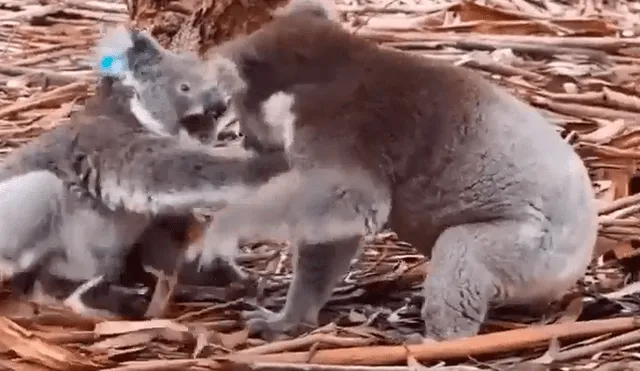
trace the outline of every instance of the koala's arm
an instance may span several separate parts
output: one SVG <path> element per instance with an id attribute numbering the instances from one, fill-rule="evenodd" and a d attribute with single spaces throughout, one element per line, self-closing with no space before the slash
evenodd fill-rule
<path id="1" fill-rule="evenodd" d="M 115 153 L 106 155 L 88 156 L 84 158 L 84 169 L 79 177 L 83 183 L 82 187 L 112 210 L 120 209 L 143 214 L 183 214 L 197 207 L 210 207 L 215 208 L 242 197 L 251 192 L 252 186 L 258 186 L 278 174 L 289 169 L 289 163 L 287 153 L 276 151 L 261 155 L 231 147 L 211 148 L 184 146 L 172 139 L 162 139 L 154 138 L 147 141 L 139 141 Z"/>
<path id="2" fill-rule="evenodd" d="M 385 192 L 381 192 L 379 187 L 371 186 L 374 182 L 367 178 L 345 172 L 326 169 L 316 169 L 308 171 L 299 171 L 295 169 L 273 179 L 269 182 L 250 193 L 240 201 L 231 204 L 217 213 L 206 232 L 203 241 L 201 264 L 206 267 L 217 257 L 229 258 L 233 256 L 240 241 L 256 241 L 261 239 L 288 240 L 295 244 L 301 241 L 308 244 L 321 243 L 370 234 L 378 231 L 387 220 L 390 202 Z"/>

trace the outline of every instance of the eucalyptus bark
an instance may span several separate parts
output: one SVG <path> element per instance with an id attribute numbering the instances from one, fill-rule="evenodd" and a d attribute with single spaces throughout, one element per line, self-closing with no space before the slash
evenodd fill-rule
<path id="1" fill-rule="evenodd" d="M 240 35 L 248 34 L 254 31 L 271 18 L 271 13 L 274 9 L 287 3 L 287 0 L 142 0 L 127 0 L 128 11 L 133 24 L 138 29 L 149 31 L 163 46 L 175 51 L 192 51 L 202 55 L 211 47 Z"/>

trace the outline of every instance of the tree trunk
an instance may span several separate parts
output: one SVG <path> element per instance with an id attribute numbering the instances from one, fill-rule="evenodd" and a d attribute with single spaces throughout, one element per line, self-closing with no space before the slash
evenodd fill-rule
<path id="1" fill-rule="evenodd" d="M 236 36 L 251 33 L 271 18 L 272 10 L 287 3 L 287 0 L 140 0 L 126 0 L 131 21 L 138 29 L 147 30 L 165 47 L 175 51 L 194 51 L 201 55 L 210 48 Z"/>

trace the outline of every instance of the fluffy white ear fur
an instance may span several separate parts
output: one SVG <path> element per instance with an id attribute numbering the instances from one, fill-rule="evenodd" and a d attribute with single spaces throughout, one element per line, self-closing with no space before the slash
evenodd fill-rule
<path id="1" fill-rule="evenodd" d="M 290 2 L 274 11 L 273 14 L 275 17 L 301 14 L 310 14 L 319 17 L 325 18 L 334 21 L 338 21 L 338 13 L 333 0 L 291 0 Z"/>
<path id="2" fill-rule="evenodd" d="M 229 97 L 242 92 L 246 89 L 246 83 L 242 78 L 235 62 L 220 53 L 211 53 L 208 61 L 209 75 L 217 81 L 224 94 Z"/>
<path id="3" fill-rule="evenodd" d="M 112 28 L 106 29 L 103 35 L 96 44 L 94 51 L 94 58 L 93 65 L 99 75 L 117 77 L 123 78 L 127 72 L 128 68 L 128 64 L 126 58 L 127 52 L 133 45 L 131 32 L 123 26 L 121 25 Z"/>

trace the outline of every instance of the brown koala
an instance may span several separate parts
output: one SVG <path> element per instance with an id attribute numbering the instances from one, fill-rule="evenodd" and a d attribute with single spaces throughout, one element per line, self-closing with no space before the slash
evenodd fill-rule
<path id="1" fill-rule="evenodd" d="M 432 261 L 424 285 L 425 304 L 422 309 L 427 339 L 448 339 L 476 335 L 492 303 L 532 304 L 558 299 L 585 273 L 594 249 L 598 223 L 594 195 L 583 161 L 538 111 L 471 71 L 380 46 L 344 30 L 321 3 L 305 0 L 296 0 L 253 34 L 233 40 L 212 51 L 208 58 L 216 63 L 225 60 L 236 67 L 245 84 L 231 99 L 238 114 L 247 147 L 266 152 L 275 132 L 274 123 L 292 121 L 290 160 L 293 168 L 253 195 L 217 214 L 205 237 L 204 266 L 216 255 L 233 255 L 238 239 L 286 237 L 294 244 L 294 275 L 283 310 L 276 314 L 248 313 L 250 328 L 280 331 L 304 321 L 315 323 L 337 280 L 346 273 L 366 234 L 386 224 Z M 270 111 L 282 113 L 271 118 Z"/>

